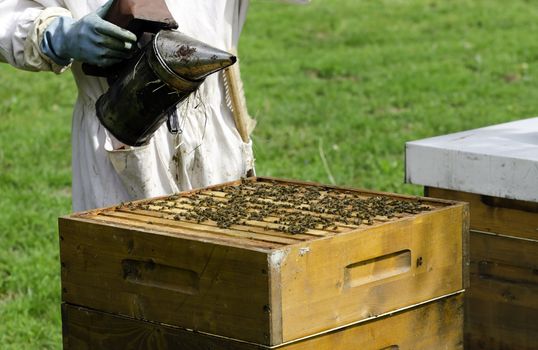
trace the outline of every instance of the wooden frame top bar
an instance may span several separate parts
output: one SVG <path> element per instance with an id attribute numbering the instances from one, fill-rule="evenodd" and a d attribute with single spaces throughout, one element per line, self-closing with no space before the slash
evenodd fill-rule
<path id="1" fill-rule="evenodd" d="M 160 234 L 182 236 L 189 239 L 204 240 L 251 249 L 267 251 L 304 242 L 367 229 L 414 217 L 456 204 L 457 202 L 427 198 L 323 185 L 309 182 L 303 182 L 262 177 L 254 177 L 168 196 L 125 203 L 112 207 L 76 213 L 66 218 L 153 232 Z M 376 216 L 369 220 L 349 220 L 322 210 L 316 212 L 312 211 L 311 204 L 317 200 L 304 199 L 304 205 L 279 202 L 276 198 L 259 198 L 265 203 L 284 207 L 273 217 L 255 217 L 260 205 L 247 204 L 249 212 L 254 212 L 250 217 L 225 227 L 214 220 L 201 221 L 184 215 L 194 208 L 189 201 L 194 195 L 198 199 L 204 199 L 216 205 L 223 205 L 227 202 L 229 193 L 225 193 L 231 187 L 243 186 L 248 189 L 250 183 L 257 186 L 263 185 L 269 188 L 278 186 L 298 191 L 319 191 L 321 197 L 329 197 L 366 200 L 378 197 L 382 200 L 412 202 L 428 209 L 421 212 L 402 212 L 390 217 L 384 216 Z M 286 221 L 288 216 L 310 216 L 327 219 L 332 224 L 324 226 L 320 224 L 300 232 L 290 233 L 290 224 Z M 359 216 L 357 212 L 344 215 Z"/>

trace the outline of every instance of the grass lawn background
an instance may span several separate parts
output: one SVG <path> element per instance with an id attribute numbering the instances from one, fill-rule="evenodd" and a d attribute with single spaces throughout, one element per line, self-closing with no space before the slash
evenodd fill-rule
<path id="1" fill-rule="evenodd" d="M 420 194 L 420 187 L 403 184 L 404 142 L 537 115 L 538 109 L 538 9 L 532 1 L 470 0 L 439 1 L 429 0 L 318 0 L 308 6 L 294 6 L 254 0 L 241 42 L 242 71 L 250 112 L 259 121 L 254 137 L 258 174 L 307 180 L 381 190 Z M 74 82 L 68 73 L 61 76 L 20 72 L 6 65 L 0 65 L 0 349 L 60 349 L 61 343 L 59 266 L 56 218 L 70 212 L 70 113 L 75 97 Z"/>

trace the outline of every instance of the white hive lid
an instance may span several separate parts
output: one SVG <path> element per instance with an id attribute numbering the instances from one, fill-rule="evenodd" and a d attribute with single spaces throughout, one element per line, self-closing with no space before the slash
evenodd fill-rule
<path id="1" fill-rule="evenodd" d="M 406 143 L 406 182 L 421 185 L 467 192 L 504 198 L 538 202 L 538 118 L 533 118 L 441 136 Z"/>

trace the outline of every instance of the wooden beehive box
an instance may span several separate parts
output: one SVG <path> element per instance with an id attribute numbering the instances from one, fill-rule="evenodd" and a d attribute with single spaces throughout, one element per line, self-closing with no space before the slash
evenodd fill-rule
<path id="1" fill-rule="evenodd" d="M 124 204 L 116 207 L 75 214 L 59 219 L 64 313 L 72 306 L 80 306 L 107 314 L 154 322 L 265 346 L 274 346 L 370 319 L 434 299 L 454 294 L 465 288 L 468 207 L 463 203 L 370 192 L 262 178 L 245 180 L 163 198 Z"/>
<path id="2" fill-rule="evenodd" d="M 406 146 L 406 181 L 415 184 L 425 186 L 426 196 L 470 202 L 470 285 L 465 294 L 465 349 L 510 350 L 538 350 L 538 180 L 538 137 L 538 118 L 531 118 L 410 142 Z"/>
<path id="3" fill-rule="evenodd" d="M 147 349 L 160 350 L 265 350 L 269 349 L 288 350 L 348 350 L 352 349 L 369 350 L 429 350 L 436 349 L 463 350 L 463 294 L 459 293 L 394 313 L 302 339 L 272 347 L 200 333 L 160 323 L 148 322 L 65 304 L 63 308 L 64 336 L 64 350 L 88 349 L 97 350 Z"/>
<path id="4" fill-rule="evenodd" d="M 538 349 L 538 203 L 508 199 L 436 188 L 427 187 L 426 192 L 429 196 L 469 202 L 471 212 L 470 229 L 470 287 L 465 299 L 466 315 L 466 346 L 470 349 L 504 350 L 519 349 Z"/>

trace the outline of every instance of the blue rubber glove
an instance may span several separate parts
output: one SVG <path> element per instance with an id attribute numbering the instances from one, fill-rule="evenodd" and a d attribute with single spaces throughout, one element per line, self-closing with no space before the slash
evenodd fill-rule
<path id="1" fill-rule="evenodd" d="M 69 17 L 59 17 L 52 22 L 45 31 L 41 46 L 42 52 L 58 64 L 64 66 L 68 65 L 72 59 L 102 67 L 110 66 L 130 57 L 136 46 L 137 36 L 131 32 L 121 28 L 103 19 L 112 3 L 111 0 L 95 12 L 91 13 L 77 21 Z"/>

